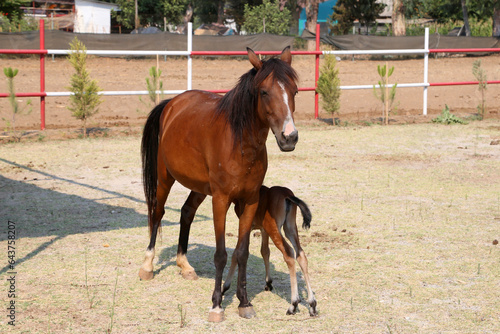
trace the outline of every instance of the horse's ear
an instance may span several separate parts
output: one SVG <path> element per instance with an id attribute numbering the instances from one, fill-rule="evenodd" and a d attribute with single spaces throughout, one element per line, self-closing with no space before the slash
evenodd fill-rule
<path id="1" fill-rule="evenodd" d="M 281 60 L 291 65 L 292 58 L 290 48 L 290 46 L 288 46 L 282 51 L 281 56 Z"/>
<path id="2" fill-rule="evenodd" d="M 247 49 L 249 60 L 256 70 L 259 70 L 262 66 L 262 62 L 252 49 L 251 49 L 247 47 Z"/>

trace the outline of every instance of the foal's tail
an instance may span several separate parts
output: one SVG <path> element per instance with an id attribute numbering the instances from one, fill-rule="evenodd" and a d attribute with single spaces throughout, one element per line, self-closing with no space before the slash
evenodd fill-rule
<path id="1" fill-rule="evenodd" d="M 306 203 L 300 199 L 294 196 L 291 196 L 287 197 L 287 200 L 296 205 L 300 208 L 303 217 L 303 221 L 302 228 L 307 229 L 311 228 L 310 227 L 310 223 L 312 219 L 312 215 Z"/>
<path id="2" fill-rule="evenodd" d="M 170 100 L 164 100 L 155 107 L 153 108 L 148 117 L 143 132 L 141 146 L 142 168 L 142 174 L 145 197 L 148 208 L 148 222 L 150 235 L 151 235 L 153 227 L 152 217 L 156 203 L 157 181 L 158 174 L 157 171 L 157 162 L 159 143 L 160 118 L 164 108 Z"/>

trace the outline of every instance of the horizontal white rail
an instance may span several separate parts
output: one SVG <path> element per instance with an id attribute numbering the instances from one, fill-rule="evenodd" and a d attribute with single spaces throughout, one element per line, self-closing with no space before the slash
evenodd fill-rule
<path id="1" fill-rule="evenodd" d="M 353 85 L 351 86 L 340 86 L 338 87 L 342 90 L 347 90 L 368 89 L 373 89 L 373 87 L 377 88 L 381 88 L 381 86 L 379 85 Z M 397 87 L 398 88 L 407 88 L 424 87 L 428 87 L 431 85 L 428 83 L 403 83 L 399 84 L 398 82 Z M 388 87 L 391 88 L 395 85 L 393 84 L 388 84 Z"/>
<path id="2" fill-rule="evenodd" d="M 157 55 L 174 56 L 189 56 L 191 52 L 187 51 L 148 51 L 126 50 L 87 50 L 85 54 L 92 55 L 121 55 L 140 56 L 144 56 L 149 55 L 153 56 Z M 68 54 L 72 52 L 71 50 L 53 49 L 48 49 L 47 54 L 62 55 Z"/>
<path id="3" fill-rule="evenodd" d="M 131 95 L 148 95 L 150 91 L 104 91 L 98 92 L 98 95 L 112 96 Z M 46 96 L 51 97 L 66 97 L 71 95 L 75 94 L 71 92 L 46 92 Z M 182 93 L 186 91 L 187 90 L 166 90 L 162 91 L 156 91 L 155 94 L 173 95 L 177 95 Z"/>
<path id="4" fill-rule="evenodd" d="M 389 54 L 424 54 L 429 52 L 429 50 L 423 49 L 402 49 L 398 50 L 352 50 L 330 51 L 323 51 L 323 54 L 346 55 L 365 55 L 380 54 L 384 55 Z"/>

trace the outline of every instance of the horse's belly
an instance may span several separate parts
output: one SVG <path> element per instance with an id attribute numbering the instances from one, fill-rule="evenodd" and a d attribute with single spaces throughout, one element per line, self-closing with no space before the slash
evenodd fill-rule
<path id="1" fill-rule="evenodd" d="M 187 188 L 203 194 L 210 195 L 219 191 L 231 196 L 240 197 L 240 192 L 249 193 L 257 192 L 264 177 L 267 162 L 265 150 L 256 154 L 242 156 L 240 149 L 234 149 L 231 130 L 223 118 L 214 118 L 216 96 L 197 92 L 191 92 L 180 95 L 172 101 L 170 107 L 164 115 L 160 132 L 160 158 L 170 175 L 177 181 Z"/>

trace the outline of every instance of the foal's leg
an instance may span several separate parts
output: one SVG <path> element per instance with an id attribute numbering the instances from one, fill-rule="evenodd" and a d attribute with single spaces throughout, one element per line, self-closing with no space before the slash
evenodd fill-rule
<path id="1" fill-rule="evenodd" d="M 270 254 L 269 245 L 269 235 L 264 231 L 266 230 L 261 230 L 262 241 L 261 246 L 261 254 L 263 258 L 265 266 L 266 274 L 266 282 L 265 291 L 272 291 L 273 288 L 272 283 L 272 279 L 270 275 L 270 263 L 269 258 Z M 233 254 L 230 268 L 223 286 L 223 294 L 229 289 L 236 269 L 237 263 L 237 257 Z"/>
<path id="2" fill-rule="evenodd" d="M 286 236 L 291 242 L 297 256 L 297 260 L 304 276 L 306 282 L 306 286 L 308 294 L 308 302 L 310 306 L 309 312 L 311 316 L 316 316 L 318 315 L 316 307 L 317 303 L 314 294 L 311 287 L 310 280 L 308 272 L 308 261 L 305 253 L 301 247 L 299 239 L 298 234 L 296 223 L 296 207 L 297 206 L 293 205 L 288 216 L 283 228 Z"/>
<path id="3" fill-rule="evenodd" d="M 267 224 L 268 228 L 267 231 L 272 240 L 275 245 L 282 253 L 289 270 L 291 291 L 291 304 L 287 312 L 288 315 L 295 314 L 297 311 L 300 298 L 298 293 L 298 289 L 296 273 L 295 260 L 294 253 L 292 247 L 288 244 L 279 231 L 275 223 L 273 228 L 271 224 Z"/>
<path id="4" fill-rule="evenodd" d="M 181 210 L 179 239 L 176 263 L 180 267 L 183 278 L 193 280 L 199 279 L 193 267 L 189 263 L 186 256 L 191 225 L 199 205 L 203 202 L 207 195 L 191 191 Z"/>
<path id="5" fill-rule="evenodd" d="M 155 246 L 157 234 L 160 226 L 161 220 L 165 212 L 164 207 L 166 201 L 171 188 L 175 180 L 165 169 L 163 173 L 157 180 L 164 180 L 158 183 L 157 189 L 156 198 L 151 219 L 153 223 L 153 227 L 151 231 L 150 242 L 147 248 L 145 258 L 139 272 L 139 276 L 141 280 L 149 280 L 153 278 L 153 260 L 155 256 Z"/>
<path id="6" fill-rule="evenodd" d="M 237 260 L 236 256 L 233 255 L 231 259 L 231 265 L 229 270 L 225 281 L 223 287 L 222 294 L 223 294 L 228 290 L 229 290 L 235 271 L 237 266 Z"/>
<path id="7" fill-rule="evenodd" d="M 270 260 L 269 238 L 269 234 L 264 230 L 266 229 L 261 229 L 261 254 L 263 258 L 265 267 L 266 275 L 265 279 L 266 281 L 265 291 L 273 291 L 272 280 L 270 273 Z"/>

